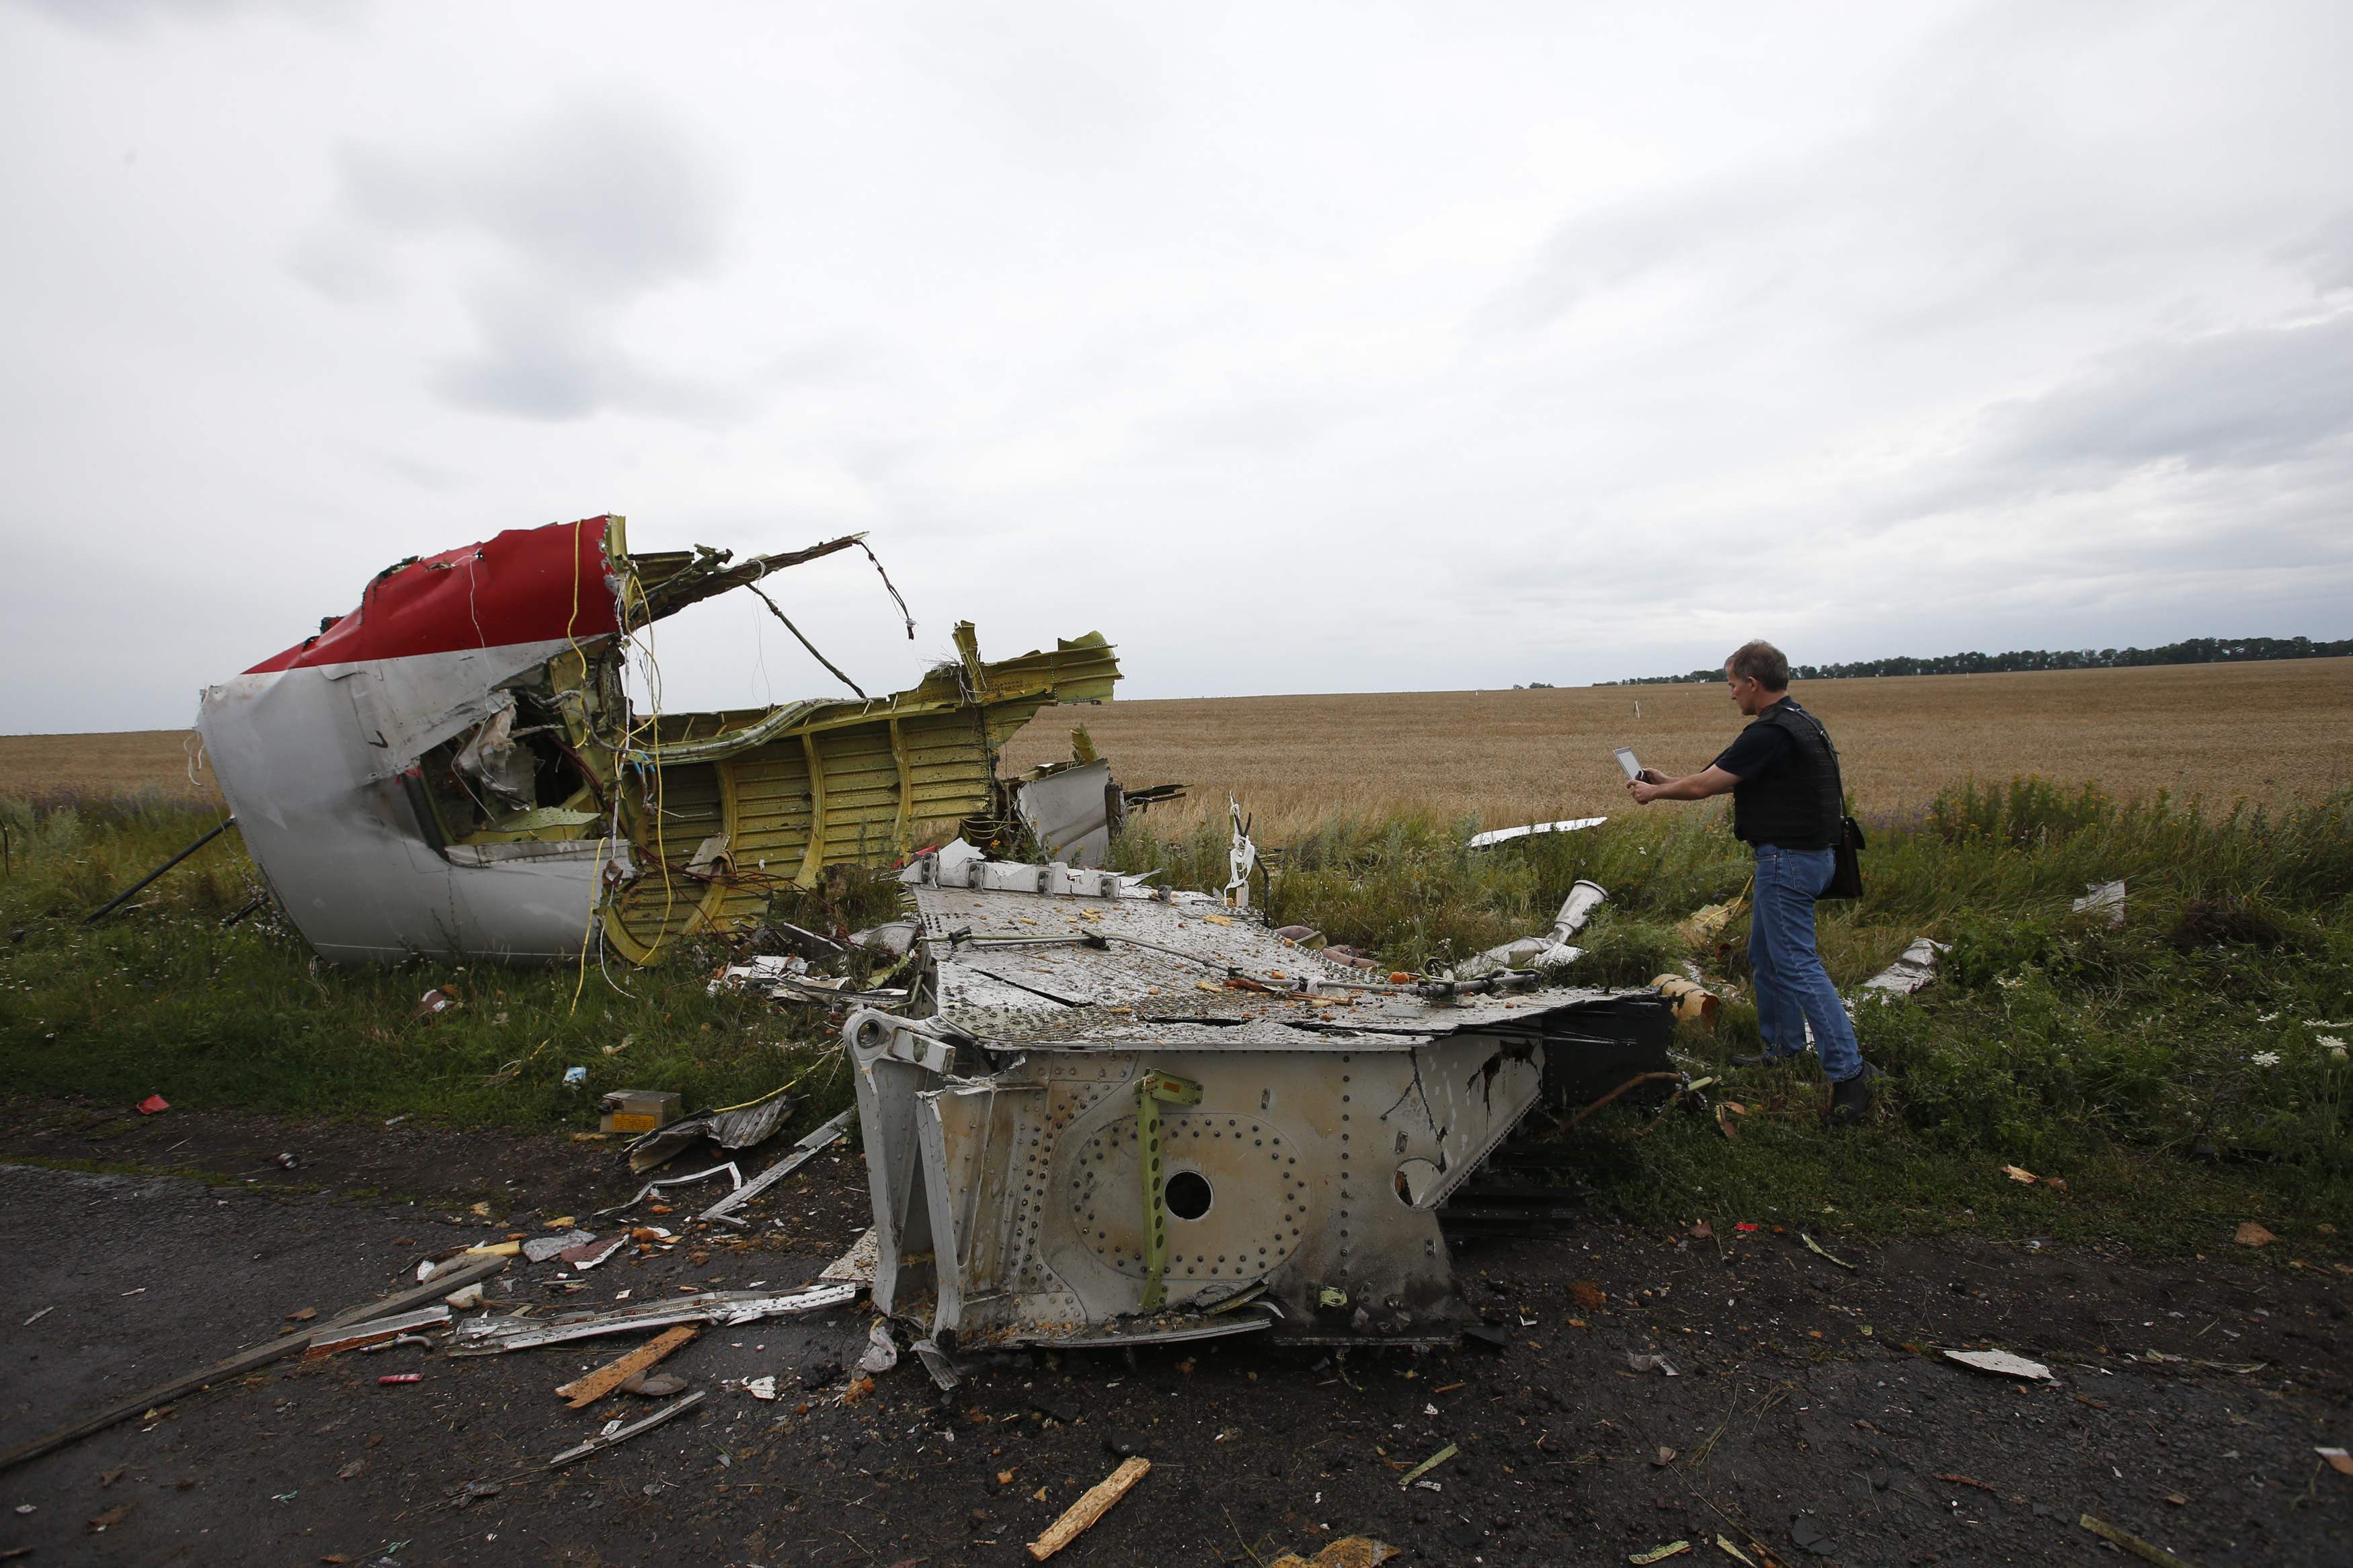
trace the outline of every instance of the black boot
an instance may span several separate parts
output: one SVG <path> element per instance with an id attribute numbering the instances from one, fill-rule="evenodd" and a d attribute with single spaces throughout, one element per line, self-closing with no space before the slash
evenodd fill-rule
<path id="1" fill-rule="evenodd" d="M 1832 1085 L 1829 1123 L 1834 1128 L 1859 1125 L 1870 1107 L 1873 1092 L 1872 1082 L 1882 1075 L 1880 1070 L 1866 1061 L 1856 1074 Z"/>

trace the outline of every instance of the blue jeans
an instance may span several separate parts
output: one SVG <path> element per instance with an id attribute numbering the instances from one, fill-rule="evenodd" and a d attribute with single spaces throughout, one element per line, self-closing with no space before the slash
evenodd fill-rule
<path id="1" fill-rule="evenodd" d="M 1768 1056 L 1792 1057 L 1804 1050 L 1809 1025 L 1827 1078 L 1840 1083 L 1862 1070 L 1862 1061 L 1852 1026 L 1816 951 L 1814 904 L 1834 872 L 1834 852 L 1829 849 L 1801 851 L 1764 843 L 1756 847 L 1749 958 L 1760 1029 Z"/>

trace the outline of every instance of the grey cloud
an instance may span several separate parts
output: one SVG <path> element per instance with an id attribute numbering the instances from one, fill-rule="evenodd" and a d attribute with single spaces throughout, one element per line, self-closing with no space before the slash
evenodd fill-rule
<path id="1" fill-rule="evenodd" d="M 438 242 L 477 333 L 468 351 L 442 356 L 427 378 L 433 392 L 452 406 L 543 421 L 576 420 L 612 408 L 699 420 L 723 416 L 743 401 L 721 388 L 662 372 L 620 348 L 617 336 L 628 310 L 657 290 L 708 276 L 722 254 L 728 196 L 708 159 L 676 121 L 649 109 L 603 95 L 578 97 L 558 106 L 505 145 L 417 153 L 350 145 L 336 159 L 340 185 L 335 212 L 290 255 L 289 269 L 336 303 L 359 306 L 398 297 L 423 265 L 416 253 Z"/>
<path id="2" fill-rule="evenodd" d="M 315 21 L 346 16 L 352 7 L 342 0 L 9 0 L 21 8 L 88 33 L 121 35 L 163 23 L 210 23 L 254 14 L 310 15 Z"/>
<path id="3" fill-rule="evenodd" d="M 718 255 L 724 202 L 711 166 L 675 124 L 647 110 L 595 100 L 565 104 L 504 150 L 407 156 L 359 147 L 346 148 L 339 160 L 344 205 L 358 222 L 394 236 L 471 231 L 505 246 L 518 259 L 573 289 L 627 293 L 707 272 Z"/>
<path id="4" fill-rule="evenodd" d="M 2316 289 L 2325 293 L 2353 289 L 2353 208 L 2339 213 L 2303 240 L 2282 250 L 2279 259 L 2306 272 Z"/>
<path id="5" fill-rule="evenodd" d="M 2077 379 L 2040 397 L 1996 405 L 1986 416 L 1985 456 L 1999 472 L 2103 478 L 2170 459 L 2192 468 L 2264 467 L 2287 461 L 2353 435 L 2353 310 L 2307 321 L 2236 330 L 2184 341 L 2147 343 L 2111 356 Z"/>

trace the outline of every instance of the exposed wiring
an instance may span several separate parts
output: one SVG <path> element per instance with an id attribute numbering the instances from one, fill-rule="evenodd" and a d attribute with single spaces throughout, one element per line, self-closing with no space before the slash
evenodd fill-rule
<path id="1" fill-rule="evenodd" d="M 758 598 L 816 659 L 863 700 L 868 695 L 853 680 L 824 656 L 770 597 L 755 584 L 744 584 L 745 588 Z"/>
<path id="2" fill-rule="evenodd" d="M 891 595 L 901 610 L 909 639 L 915 640 L 915 624 L 903 598 L 890 579 L 875 553 L 860 536 L 855 541 L 875 567 Z"/>

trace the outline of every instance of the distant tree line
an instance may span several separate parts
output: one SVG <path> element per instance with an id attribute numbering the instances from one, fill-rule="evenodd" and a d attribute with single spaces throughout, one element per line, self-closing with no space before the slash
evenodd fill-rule
<path id="1" fill-rule="evenodd" d="M 2353 639 L 2321 641 L 2301 637 L 2193 638 L 2159 647 L 2069 650 L 2022 650 L 1991 655 L 1975 651 L 1927 657 L 1897 657 L 1874 660 L 1823 665 L 1792 665 L 1792 677 L 1798 679 L 1827 679 L 1893 676 L 1969 674 L 2044 670 L 2065 670 L 2269 660 L 2353 656 Z M 1721 667 L 1672 675 L 1595 683 L 1603 686 L 1711 683 L 1724 679 Z"/>

